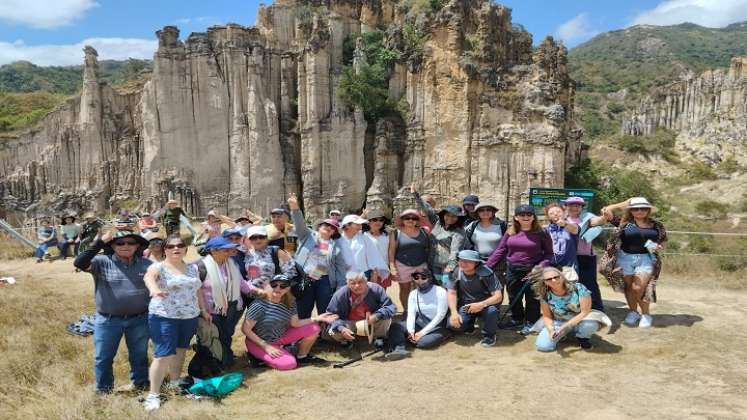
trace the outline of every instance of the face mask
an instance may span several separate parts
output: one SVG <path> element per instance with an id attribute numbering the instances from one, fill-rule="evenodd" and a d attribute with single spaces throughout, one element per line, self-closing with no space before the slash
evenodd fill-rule
<path id="1" fill-rule="evenodd" d="M 427 293 L 433 286 L 433 282 L 432 284 L 429 280 L 428 282 L 426 282 L 417 286 L 419 291 L 422 293 Z"/>

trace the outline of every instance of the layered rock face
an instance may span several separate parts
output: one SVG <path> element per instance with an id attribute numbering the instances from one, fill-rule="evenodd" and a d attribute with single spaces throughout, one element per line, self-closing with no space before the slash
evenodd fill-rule
<path id="1" fill-rule="evenodd" d="M 623 134 L 634 135 L 650 135 L 658 128 L 665 128 L 678 132 L 677 145 L 679 150 L 701 159 L 710 164 L 716 164 L 730 157 L 742 164 L 747 164 L 747 149 L 744 144 L 747 137 L 747 57 L 736 57 L 731 60 L 730 68 L 726 71 L 720 69 L 707 71 L 698 76 L 689 73 L 682 76 L 682 80 L 663 87 L 644 99 L 637 111 L 624 120 L 622 128 Z"/>
<path id="2" fill-rule="evenodd" d="M 255 28 L 232 24 L 214 27 L 180 41 L 178 28 L 168 26 L 157 32 L 160 46 L 154 57 L 154 72 L 142 92 L 123 96 L 97 81 L 95 51 L 86 50 L 85 81 L 81 97 L 49 115 L 37 130 L 0 142 L 0 191 L 4 201 L 21 207 L 46 199 L 59 207 L 69 206 L 73 196 L 80 207 L 103 209 L 116 199 L 138 199 L 148 210 L 160 206 L 171 192 L 190 213 L 203 214 L 212 207 L 234 215 L 244 208 L 263 213 L 283 202 L 289 191 L 301 194 L 308 214 L 319 218 L 332 208 L 353 211 L 365 206 L 392 210 L 407 204 L 402 192 L 412 181 L 442 204 L 460 201 L 465 194 L 474 193 L 505 211 L 524 199 L 530 186 L 561 187 L 566 166 L 578 155 L 580 134 L 573 121 L 574 88 L 566 69 L 566 49 L 548 37 L 533 54 L 530 34 L 512 25 L 510 10 L 487 0 L 453 0 L 419 15 L 399 2 L 387 0 L 330 0 L 318 2 L 285 0 L 260 8 Z M 411 50 L 415 36 L 417 51 L 401 55 L 388 74 L 388 98 L 399 110 L 372 121 L 361 110 L 343 103 L 336 91 L 344 70 L 345 42 L 360 33 L 386 28 L 386 46 L 401 51 Z"/>

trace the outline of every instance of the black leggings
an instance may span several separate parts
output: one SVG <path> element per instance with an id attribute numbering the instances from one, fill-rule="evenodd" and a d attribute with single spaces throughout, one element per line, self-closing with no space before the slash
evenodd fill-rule
<path id="1" fill-rule="evenodd" d="M 519 296 L 518 293 L 527 282 L 522 280 L 525 276 L 531 272 L 531 268 L 521 267 L 512 267 L 510 264 L 507 270 L 507 279 L 508 283 L 509 305 L 512 305 L 511 314 L 512 321 L 534 324 L 540 317 L 540 304 L 534 293 L 530 284 L 525 287 L 523 292 Z M 525 307 L 522 303 L 522 297 L 525 302 Z"/>

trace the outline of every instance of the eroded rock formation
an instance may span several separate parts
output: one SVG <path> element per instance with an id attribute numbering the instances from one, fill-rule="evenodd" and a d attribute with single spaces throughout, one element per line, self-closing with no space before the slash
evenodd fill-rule
<path id="1" fill-rule="evenodd" d="M 471 191 L 505 211 L 524 199 L 530 185 L 561 187 L 566 166 L 578 153 L 580 134 L 573 121 L 574 88 L 566 70 L 566 49 L 548 37 L 533 54 L 531 35 L 511 23 L 511 10 L 486 0 L 451 0 L 438 9 L 416 12 L 393 0 L 283 0 L 260 8 L 254 28 L 233 24 L 210 27 L 206 33 L 193 33 L 181 42 L 178 29 L 169 25 L 158 31 L 159 47 L 155 54 L 153 75 L 141 92 L 124 95 L 98 81 L 95 50 L 87 48 L 83 93 L 45 118 L 39 128 L 0 143 L 0 194 L 5 202 L 21 208 L 44 200 L 59 207 L 71 206 L 69 197 L 78 197 L 78 206 L 103 210 L 117 200 L 134 199 L 150 210 L 161 205 L 172 192 L 191 213 L 202 214 L 214 207 L 233 215 L 246 207 L 261 213 L 280 204 L 288 192 L 301 193 L 309 213 L 318 217 L 332 208 L 355 210 L 365 206 L 393 209 L 401 191 L 413 181 L 443 204 L 457 201 Z M 361 110 L 344 104 L 336 93 L 344 67 L 344 43 L 353 35 L 386 27 L 386 46 L 403 52 L 388 78 L 389 101 L 398 104 L 399 112 L 368 122 Z"/>
<path id="2" fill-rule="evenodd" d="M 676 145 L 679 150 L 699 158 L 710 164 L 716 164 L 730 157 L 742 164 L 747 164 L 747 150 L 744 146 L 747 139 L 747 57 L 734 57 L 728 70 L 719 69 L 707 71 L 698 76 L 691 73 L 684 74 L 681 80 L 660 88 L 643 100 L 636 112 L 628 116 L 623 123 L 622 130 L 624 134 L 641 136 L 653 134 L 657 128 L 666 128 L 678 133 Z"/>

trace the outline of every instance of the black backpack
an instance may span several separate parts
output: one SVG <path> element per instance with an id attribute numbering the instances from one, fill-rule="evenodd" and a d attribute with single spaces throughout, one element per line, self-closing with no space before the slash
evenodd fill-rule
<path id="1" fill-rule="evenodd" d="M 306 275 L 301 265 L 296 260 L 291 257 L 291 259 L 295 265 L 296 272 L 296 276 L 290 279 L 291 289 L 293 296 L 297 299 L 301 299 L 311 286 L 311 282 Z M 279 254 L 278 256 L 279 247 L 275 246 L 268 246 L 275 266 L 275 274 L 282 274 L 280 267 Z"/>

